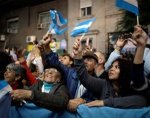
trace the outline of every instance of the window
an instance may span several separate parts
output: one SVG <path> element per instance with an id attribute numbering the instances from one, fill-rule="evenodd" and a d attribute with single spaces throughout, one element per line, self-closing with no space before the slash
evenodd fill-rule
<path id="1" fill-rule="evenodd" d="M 8 20 L 7 21 L 7 33 L 11 33 L 14 34 L 18 33 L 19 22 L 19 18 L 17 16 L 16 18 L 12 18 Z"/>
<path id="2" fill-rule="evenodd" d="M 89 38 L 89 42 L 88 39 L 82 39 L 81 43 L 82 49 L 83 51 L 85 49 L 88 44 L 92 49 L 92 38 Z"/>
<path id="3" fill-rule="evenodd" d="M 80 4 L 81 14 L 82 17 L 91 15 L 92 13 L 92 1 L 90 0 L 80 0 Z"/>
<path id="4" fill-rule="evenodd" d="M 38 14 L 38 28 L 48 28 L 50 24 L 50 15 L 49 11 L 45 11 L 47 12 L 42 12 Z"/>

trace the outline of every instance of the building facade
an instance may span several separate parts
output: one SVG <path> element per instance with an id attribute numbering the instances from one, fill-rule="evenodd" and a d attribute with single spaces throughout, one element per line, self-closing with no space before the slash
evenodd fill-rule
<path id="1" fill-rule="evenodd" d="M 122 14 L 115 5 L 115 0 L 55 0 L 53 1 L 44 3 L 33 6 L 28 7 L 24 7 L 17 9 L 9 11 L 8 12 L 1 15 L 0 20 L 0 34 L 3 38 L 5 35 L 5 45 L 9 46 L 13 47 L 12 46 L 16 45 L 25 47 L 27 45 L 26 41 L 30 36 L 32 37 L 36 36 L 39 41 L 46 32 L 47 32 L 49 24 L 50 24 L 49 11 L 51 9 L 55 9 L 59 11 L 63 14 L 64 17 L 68 19 L 68 31 L 64 34 L 61 36 L 55 36 L 58 40 L 58 42 L 64 39 L 67 41 L 67 48 L 68 52 L 72 52 L 72 47 L 75 40 L 75 38 L 71 37 L 70 34 L 75 25 L 81 22 L 82 21 L 95 17 L 97 19 L 96 20 L 92 25 L 89 32 L 85 34 L 85 35 L 82 40 L 82 43 L 83 47 L 86 43 L 86 40 L 89 39 L 89 43 L 91 47 L 106 53 L 108 53 L 109 43 L 109 34 L 113 32 L 115 32 L 116 26 L 117 21 L 118 21 Z M 76 38 L 81 37 L 81 35 L 77 36 Z M 0 42 L 3 43 L 3 41 Z"/>

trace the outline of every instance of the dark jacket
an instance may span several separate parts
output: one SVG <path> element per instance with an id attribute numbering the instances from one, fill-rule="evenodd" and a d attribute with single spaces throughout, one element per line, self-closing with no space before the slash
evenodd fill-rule
<path id="1" fill-rule="evenodd" d="M 112 85 L 110 81 L 106 79 L 98 79 L 92 76 L 90 76 L 86 70 L 85 66 L 82 59 L 80 60 L 75 60 L 74 64 L 76 69 L 77 69 L 78 76 L 81 82 L 86 88 L 92 92 L 93 92 L 93 95 L 97 97 L 99 99 L 104 101 L 104 105 L 107 106 L 117 107 L 122 108 L 137 108 L 142 107 L 146 105 L 146 101 L 145 97 L 138 95 L 130 94 L 132 95 L 127 96 L 123 96 L 123 95 L 118 93 L 118 95 L 117 95 L 115 90 L 114 90 Z"/>
<path id="2" fill-rule="evenodd" d="M 43 82 L 41 80 L 37 80 L 39 81 L 31 87 L 30 90 L 32 90 L 32 96 L 30 100 L 38 106 L 48 109 L 52 111 L 56 111 L 65 110 L 67 106 L 69 99 L 69 93 L 67 89 L 63 83 L 59 83 L 55 84 L 49 93 L 46 93 L 42 92 L 42 88 Z"/>
<path id="3" fill-rule="evenodd" d="M 53 65 L 52 64 L 60 67 L 64 72 L 64 79 L 63 77 L 65 84 L 66 84 L 71 96 L 72 99 L 73 97 L 74 99 L 75 95 L 77 88 L 79 80 L 78 81 L 76 70 L 74 68 L 68 67 L 64 65 L 59 61 L 58 56 L 56 53 L 50 52 L 50 53 L 46 55 L 46 61 L 49 65 Z"/>

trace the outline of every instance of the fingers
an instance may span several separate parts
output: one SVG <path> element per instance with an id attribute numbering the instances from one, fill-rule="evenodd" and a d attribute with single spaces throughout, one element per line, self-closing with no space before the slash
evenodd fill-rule
<path id="1" fill-rule="evenodd" d="M 87 103 L 84 105 L 91 107 L 93 106 L 93 103 L 91 102 Z"/>

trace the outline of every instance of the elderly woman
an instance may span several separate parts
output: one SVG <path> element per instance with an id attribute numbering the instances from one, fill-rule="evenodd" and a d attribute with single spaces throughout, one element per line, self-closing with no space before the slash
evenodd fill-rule
<path id="1" fill-rule="evenodd" d="M 43 81 L 39 80 L 38 81 L 35 85 L 31 86 L 30 90 L 25 90 L 21 89 L 15 90 L 11 92 L 11 95 L 14 100 L 27 100 L 41 107 L 46 108 L 52 111 L 57 111 L 64 110 L 66 107 L 69 100 L 69 93 L 63 82 L 63 71 L 59 68 L 55 66 L 46 66 L 44 72 L 43 77 Z"/>
<path id="2" fill-rule="evenodd" d="M 4 74 L 4 79 L 9 83 L 13 90 L 18 89 L 24 88 L 23 87 L 23 80 L 26 80 L 26 69 L 22 66 L 18 64 L 12 63 L 11 63 L 7 65 L 6 70 Z"/>

